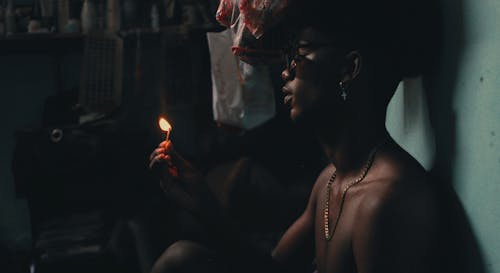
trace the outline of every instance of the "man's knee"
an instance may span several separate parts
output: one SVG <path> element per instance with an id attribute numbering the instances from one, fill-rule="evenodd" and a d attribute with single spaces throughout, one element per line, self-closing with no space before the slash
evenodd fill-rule
<path id="1" fill-rule="evenodd" d="M 188 272 L 206 272 L 211 267 L 210 265 L 213 261 L 213 254 L 205 247 L 197 243 L 190 241 L 178 241 L 170 246 L 156 261 L 152 269 L 152 273 Z"/>

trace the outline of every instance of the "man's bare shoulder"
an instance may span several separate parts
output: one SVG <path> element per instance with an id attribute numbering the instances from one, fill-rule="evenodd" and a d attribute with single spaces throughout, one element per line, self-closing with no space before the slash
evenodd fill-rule
<path id="1" fill-rule="evenodd" d="M 413 158 L 402 151 L 394 150 L 389 150 L 381 153 L 372 167 L 370 176 L 356 188 L 357 203 L 355 220 L 357 224 L 353 227 L 352 234 L 353 251 L 360 267 L 370 272 L 378 272 L 379 268 L 387 269 L 386 265 L 391 265 L 391 270 L 384 270 L 388 272 L 407 272 L 407 264 L 418 264 L 419 268 L 413 272 L 428 272 L 433 262 L 431 258 L 436 245 L 439 225 L 437 192 L 427 173 Z"/>
<path id="2" fill-rule="evenodd" d="M 332 175 L 335 171 L 336 170 L 333 164 L 328 164 L 328 165 L 324 167 L 317 177 L 310 193 L 308 204 L 306 211 L 307 211 L 311 212 L 314 216 L 314 210 L 315 210 L 319 192 L 325 187 L 326 187 L 327 182 Z"/>
<path id="3" fill-rule="evenodd" d="M 326 186 L 326 184 L 329 179 L 335 171 L 335 167 L 331 164 L 326 165 L 324 168 L 317 177 L 312 190 L 312 196 L 315 196 L 316 192 L 320 190 L 324 186 Z"/>
<path id="4" fill-rule="evenodd" d="M 416 160 L 403 150 L 398 147 L 391 147 L 381 153 L 378 157 L 365 181 L 356 189 L 356 193 L 361 201 L 359 208 L 359 213 L 364 217 L 370 217 L 365 214 L 380 214 L 386 212 L 400 211 L 405 210 L 409 212 L 421 211 L 423 212 L 432 210 L 436 203 L 436 195 L 433 183 L 432 184 L 426 171 Z M 393 214 L 393 216 L 399 215 L 402 217 L 409 215 L 405 213 Z"/>
<path id="5" fill-rule="evenodd" d="M 317 178 L 316 183 L 325 179 L 325 178 L 328 179 L 335 171 L 335 167 L 331 163 L 327 165 L 326 165 L 320 173 Z"/>

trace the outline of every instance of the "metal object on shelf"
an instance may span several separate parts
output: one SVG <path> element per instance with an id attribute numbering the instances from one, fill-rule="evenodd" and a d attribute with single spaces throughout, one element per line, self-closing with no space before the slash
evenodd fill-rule
<path id="1" fill-rule="evenodd" d="M 61 141 L 62 140 L 64 135 L 63 130 L 59 129 L 60 128 L 57 128 L 53 129 L 50 135 L 50 139 L 53 143 L 57 143 Z"/>

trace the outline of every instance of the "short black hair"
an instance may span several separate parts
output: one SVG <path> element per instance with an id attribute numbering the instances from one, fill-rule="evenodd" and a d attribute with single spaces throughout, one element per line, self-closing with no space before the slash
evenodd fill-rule
<path id="1" fill-rule="evenodd" d="M 437 46 L 438 26 L 438 8 L 435 0 L 290 0 L 286 23 L 292 29 L 296 30 L 305 27 L 311 27 L 327 34 L 332 34 L 345 48 L 362 50 L 362 54 L 377 61 L 377 58 L 382 56 L 386 61 L 388 57 L 394 61 L 391 65 L 396 67 L 395 71 L 400 78 L 416 76 L 423 73 L 429 66 L 433 57 L 433 48 Z"/>

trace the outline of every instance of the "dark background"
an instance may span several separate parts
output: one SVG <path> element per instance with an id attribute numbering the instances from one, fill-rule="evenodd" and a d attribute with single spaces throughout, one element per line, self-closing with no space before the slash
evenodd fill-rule
<path id="1" fill-rule="evenodd" d="M 20 36 L 0 39 L 0 73 L 2 98 L 0 104 L 2 123 L 0 154 L 0 272 L 25 272 L 34 263 L 40 272 L 146 272 L 162 250 L 175 240 L 185 238 L 198 238 L 203 234 L 192 217 L 164 199 L 156 180 L 147 169 L 148 155 L 164 137 L 157 127 L 157 117 L 162 113 L 170 119 L 174 128 L 172 138 L 177 148 L 205 172 L 243 158 L 249 158 L 252 166 L 259 166 L 271 174 L 276 186 L 253 185 L 239 190 L 247 194 L 236 207 L 250 216 L 246 232 L 259 235 L 268 244 L 303 209 L 311 182 L 325 162 L 311 135 L 295 128 L 281 102 L 279 67 L 273 67 L 277 112 L 276 117 L 258 128 L 244 134 L 216 126 L 212 118 L 210 68 L 205 32 L 219 30 L 215 23 L 203 18 L 213 18 L 218 1 L 202 2 L 205 14 L 199 13 L 197 22 L 183 39 L 177 39 L 176 31 L 165 29 L 159 33 L 143 33 L 140 38 L 142 47 L 137 51 L 137 37 L 132 30 L 119 35 L 124 40 L 123 97 L 120 107 L 101 121 L 84 128 L 75 122 L 80 112 L 73 107 L 77 104 L 83 60 L 84 36 L 58 38 L 39 36 Z M 449 225 L 443 228 L 449 241 L 443 244 L 443 257 L 455 267 L 448 272 L 485 272 L 494 271 L 483 257 L 462 205 L 455 193 L 454 169 L 457 151 L 457 112 L 453 104 L 456 97 L 455 90 L 461 88 L 460 67 L 468 37 L 464 28 L 466 13 L 463 1 L 442 0 L 443 24 L 435 26 L 443 31 L 436 41 L 436 64 L 424 79 L 436 143 L 436 158 L 431 173 L 443 190 L 443 215 Z M 87 244 L 103 246 L 102 251 L 89 250 L 93 255 L 64 255 L 52 260 L 41 257 L 48 244 L 36 244 L 47 230 L 55 230 L 65 236 L 56 248 L 66 250 Z M 46 141 L 54 128 L 61 128 L 68 133 L 68 140 L 55 147 Z M 149 10 L 144 9 L 136 22 L 123 27 L 148 29 Z M 273 197 L 281 194 L 281 202 L 288 208 L 286 213 L 271 210 Z M 182 9 L 178 9 L 178 16 L 162 25 L 184 25 Z M 15 1 L 16 5 L 30 6 L 32 1 Z M 197 1 L 179 1 L 179 6 L 193 4 Z M 254 197 L 262 198 L 263 192 L 269 192 L 261 202 L 255 202 Z M 461 251 L 451 255 L 449 248 Z M 75 236 L 84 238 L 74 244 Z M 481 83 L 489 81 L 481 76 Z"/>

